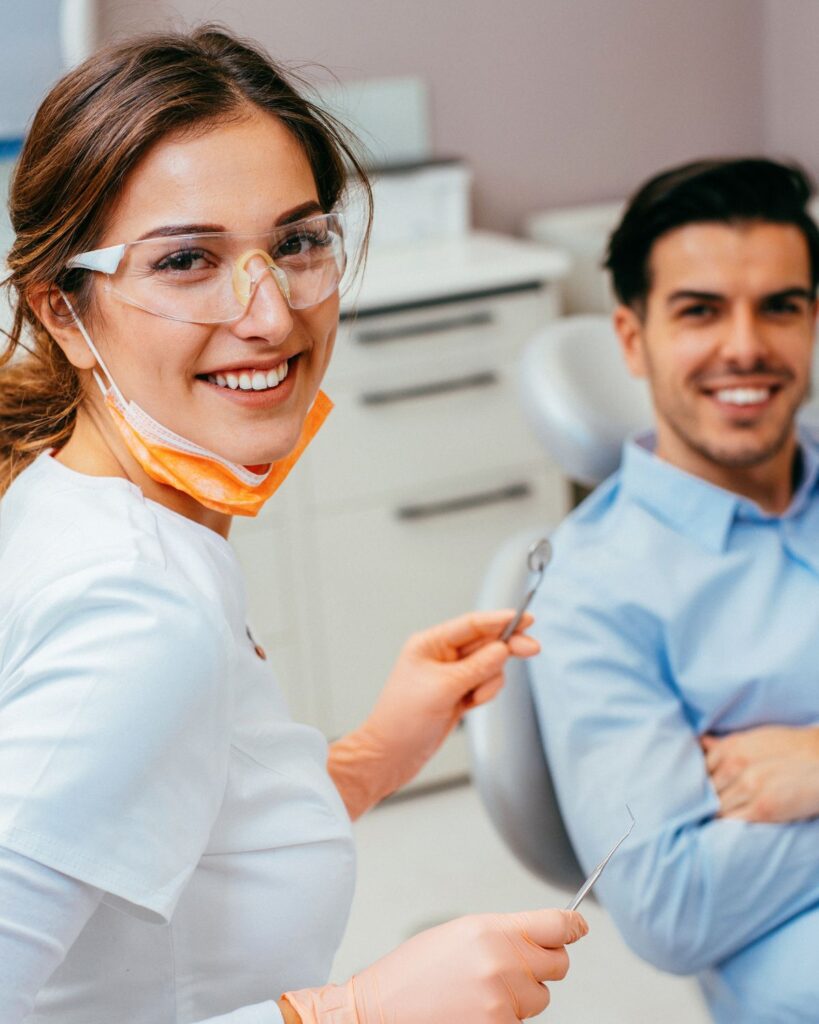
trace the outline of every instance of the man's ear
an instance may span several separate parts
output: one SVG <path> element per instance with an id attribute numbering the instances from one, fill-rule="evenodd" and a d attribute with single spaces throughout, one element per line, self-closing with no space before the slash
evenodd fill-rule
<path id="1" fill-rule="evenodd" d="M 77 326 L 73 315 L 60 289 L 53 284 L 40 284 L 32 287 L 26 296 L 34 314 L 62 350 L 71 364 L 78 369 L 92 369 L 96 364 L 96 360 Z"/>
<path id="2" fill-rule="evenodd" d="M 621 304 L 616 306 L 613 315 L 613 324 L 619 340 L 624 359 L 628 369 L 632 376 L 639 378 L 647 377 L 648 373 L 643 336 L 643 323 L 641 318 L 635 310 L 628 306 Z"/>

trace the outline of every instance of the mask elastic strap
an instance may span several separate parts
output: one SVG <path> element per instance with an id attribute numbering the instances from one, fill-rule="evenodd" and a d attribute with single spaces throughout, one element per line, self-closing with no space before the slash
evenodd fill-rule
<path id="1" fill-rule="evenodd" d="M 124 398 L 92 340 L 84 325 L 67 296 L 62 290 L 58 289 L 87 345 L 104 372 L 109 382 L 110 387 L 123 405 L 126 404 Z M 107 393 L 107 389 L 96 369 L 93 369 L 92 374 L 104 397 Z"/>

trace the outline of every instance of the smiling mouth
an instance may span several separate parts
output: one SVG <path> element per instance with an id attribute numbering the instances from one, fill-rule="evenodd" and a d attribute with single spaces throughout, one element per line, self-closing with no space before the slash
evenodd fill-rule
<path id="1" fill-rule="evenodd" d="M 776 377 L 770 375 L 767 380 L 741 381 L 734 383 L 727 379 L 714 385 L 709 383 L 701 385 L 702 394 L 724 406 L 728 406 L 738 409 L 764 406 L 789 384 L 790 378 L 783 374 Z"/>
<path id="2" fill-rule="evenodd" d="M 760 404 L 765 402 L 780 389 L 779 386 L 769 386 L 767 387 L 745 387 L 723 388 L 709 393 L 719 401 L 723 403 L 740 407 Z"/>
<path id="3" fill-rule="evenodd" d="M 228 371 L 223 373 L 207 374 L 199 375 L 200 379 L 221 388 L 232 391 L 268 391 L 277 388 L 288 375 L 289 367 L 289 360 L 284 360 L 274 368 L 267 370 L 262 370 L 251 368 Z"/>

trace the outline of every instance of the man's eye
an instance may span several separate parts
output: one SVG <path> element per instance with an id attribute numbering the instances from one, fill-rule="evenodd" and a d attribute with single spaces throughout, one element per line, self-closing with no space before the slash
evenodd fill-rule
<path id="1" fill-rule="evenodd" d="M 680 312 L 680 316 L 691 319 L 704 319 L 716 313 L 716 307 L 703 303 L 699 303 L 689 306 L 683 307 Z"/>
<path id="2" fill-rule="evenodd" d="M 802 312 L 802 307 L 799 302 L 789 299 L 780 299 L 776 300 L 772 300 L 765 304 L 764 309 L 768 312 L 777 315 L 787 315 L 798 314 Z"/>

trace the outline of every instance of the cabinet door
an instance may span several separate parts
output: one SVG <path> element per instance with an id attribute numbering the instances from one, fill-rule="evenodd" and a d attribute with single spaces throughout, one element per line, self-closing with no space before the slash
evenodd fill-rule
<path id="1" fill-rule="evenodd" d="M 331 723 L 331 733 L 337 735 L 360 723 L 368 713 L 408 633 L 472 609 L 485 569 L 496 547 L 517 530 L 541 524 L 549 531 L 567 510 L 563 483 L 556 471 L 533 465 L 507 468 L 504 475 L 465 477 L 442 488 L 419 490 L 413 501 L 352 508 L 317 516 L 313 525 L 317 600 L 322 633 L 313 650 L 316 689 L 327 702 L 325 719 Z"/>
<path id="2" fill-rule="evenodd" d="M 514 359 L 523 343 L 553 315 L 553 285 L 545 286 L 515 294 L 416 306 L 410 309 L 351 318 L 340 325 L 334 356 L 327 375 L 328 388 L 334 386 L 337 380 L 368 384 L 381 373 L 402 369 L 411 373 L 420 361 L 434 362 L 443 358 L 470 362 L 476 357 L 491 357 L 498 362 Z"/>
<path id="3" fill-rule="evenodd" d="M 334 393 L 336 409 L 304 458 L 304 471 L 310 481 L 314 504 L 323 508 L 339 506 L 352 500 L 392 496 L 436 481 L 447 482 L 453 474 L 470 476 L 504 470 L 510 461 L 521 463 L 537 460 L 542 453 L 520 411 L 515 366 L 499 366 L 497 354 L 491 359 L 465 365 L 420 365 L 410 374 L 383 374 L 378 384 L 352 389 L 338 388 Z"/>

